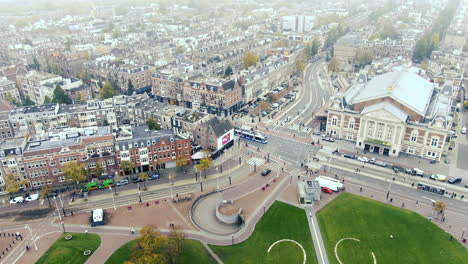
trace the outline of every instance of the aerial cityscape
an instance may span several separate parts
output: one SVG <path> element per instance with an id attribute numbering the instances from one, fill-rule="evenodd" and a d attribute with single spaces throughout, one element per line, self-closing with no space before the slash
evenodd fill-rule
<path id="1" fill-rule="evenodd" d="M 468 264 L 468 79 L 468 0 L 268 0 L 0 0 L 0 257 L 0 264 L 250 264 L 264 263 L 311 264 L 364 264 L 369 263 Z"/>

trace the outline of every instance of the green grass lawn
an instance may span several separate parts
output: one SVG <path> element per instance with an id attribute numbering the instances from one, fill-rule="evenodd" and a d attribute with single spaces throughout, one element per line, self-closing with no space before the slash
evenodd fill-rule
<path id="1" fill-rule="evenodd" d="M 215 264 L 217 263 L 211 256 L 208 252 L 200 242 L 195 240 L 184 240 L 182 243 L 182 252 L 180 260 L 180 264 Z M 104 264 L 122 264 L 126 261 L 131 259 L 132 249 L 137 240 L 133 240 L 128 242 L 115 251 L 111 256 Z"/>
<path id="2" fill-rule="evenodd" d="M 226 264 L 250 263 L 254 264 L 261 263 L 286 263 L 291 264 L 302 263 L 303 259 L 303 254 L 301 249 L 296 245 L 290 242 L 284 242 L 277 244 L 267 255 L 267 250 L 273 242 L 283 239 L 291 239 L 297 241 L 305 248 L 307 256 L 307 263 L 317 263 L 314 249 L 306 214 L 304 210 L 281 202 L 276 201 L 256 225 L 254 232 L 248 239 L 238 244 L 230 246 L 219 246 L 209 245 L 213 250 L 221 259 Z"/>
<path id="3" fill-rule="evenodd" d="M 334 253 L 335 245 L 340 239 L 350 237 L 359 239 L 361 241 L 344 241 L 339 244 L 338 255 L 343 263 L 373 263 L 371 253 L 374 252 L 378 264 L 408 263 L 446 263 L 457 264 L 468 263 L 468 252 L 457 240 L 449 241 L 450 235 L 420 215 L 416 213 L 347 193 L 343 193 L 319 212 L 317 216 L 328 255 L 330 263 L 338 263 Z"/>
<path id="4" fill-rule="evenodd" d="M 85 263 L 90 256 L 84 256 L 83 253 L 84 251 L 89 249 L 93 254 L 99 246 L 101 242 L 100 237 L 95 234 L 69 233 L 65 233 L 57 239 L 57 240 L 41 257 L 35 264 L 78 264 Z M 67 241 L 63 238 L 69 234 L 73 236 L 72 240 Z"/>

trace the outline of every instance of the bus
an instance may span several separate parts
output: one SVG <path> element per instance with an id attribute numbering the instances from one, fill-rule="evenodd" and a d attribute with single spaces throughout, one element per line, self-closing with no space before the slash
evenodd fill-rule
<path id="1" fill-rule="evenodd" d="M 264 144 L 268 143 L 267 138 L 266 136 L 259 133 L 255 132 L 252 130 L 247 130 L 236 128 L 234 131 L 234 135 L 246 139 L 258 142 Z"/>
<path id="2" fill-rule="evenodd" d="M 85 191 L 89 191 L 98 189 L 98 186 L 96 182 L 90 182 L 86 183 L 83 189 Z"/>
<path id="3" fill-rule="evenodd" d="M 109 180 L 104 180 L 99 187 L 99 189 L 102 189 L 114 186 L 113 181 L 112 179 L 107 179 Z"/>
<path id="4" fill-rule="evenodd" d="M 320 176 L 315 179 L 319 182 L 320 187 L 326 187 L 336 192 L 339 192 L 340 190 L 344 190 L 344 186 L 339 180 L 325 176 Z"/>
<path id="5" fill-rule="evenodd" d="M 418 182 L 417 187 L 417 189 L 426 191 L 442 195 L 444 195 L 446 191 L 445 188 L 439 187 L 432 185 L 426 183 Z"/>

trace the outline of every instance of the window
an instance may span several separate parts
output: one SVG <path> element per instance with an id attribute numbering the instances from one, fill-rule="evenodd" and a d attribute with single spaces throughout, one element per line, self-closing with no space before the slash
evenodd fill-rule
<path id="1" fill-rule="evenodd" d="M 415 154 L 415 148 L 412 146 L 408 146 L 408 153 L 413 154 Z"/>
<path id="2" fill-rule="evenodd" d="M 350 119 L 349 121 L 349 125 L 347 126 L 351 129 L 354 129 L 355 124 L 355 120 L 354 119 Z"/>
<path id="3" fill-rule="evenodd" d="M 353 134 L 351 133 L 347 133 L 347 138 L 348 140 L 352 140 L 353 138 Z"/>
<path id="4" fill-rule="evenodd" d="M 373 136 L 374 132 L 374 130 L 375 122 L 371 121 L 369 121 L 368 127 L 368 131 L 367 135 L 369 136 Z"/>
<path id="5" fill-rule="evenodd" d="M 418 138 L 418 133 L 419 135 L 418 131 L 413 131 L 411 134 L 410 141 L 412 142 L 416 142 Z"/>
<path id="6" fill-rule="evenodd" d="M 386 140 L 391 141 L 393 136 L 393 126 L 389 126 L 387 130 Z"/>
<path id="7" fill-rule="evenodd" d="M 432 158 L 436 157 L 436 152 L 430 151 L 428 151 L 427 154 L 428 157 L 434 157 Z"/>
<path id="8" fill-rule="evenodd" d="M 331 125 L 336 126 L 338 121 L 338 118 L 335 116 L 332 117 Z"/>
<path id="9" fill-rule="evenodd" d="M 379 138 L 383 138 L 384 123 L 383 125 L 383 123 L 379 123 L 377 124 L 377 128 L 376 137 Z"/>
<path id="10" fill-rule="evenodd" d="M 437 137 L 432 137 L 431 141 L 431 145 L 432 147 L 436 147 L 438 146 L 439 138 Z"/>

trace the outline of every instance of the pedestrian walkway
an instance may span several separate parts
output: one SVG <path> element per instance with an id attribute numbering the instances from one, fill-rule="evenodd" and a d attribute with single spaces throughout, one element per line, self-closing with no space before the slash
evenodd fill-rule
<path id="1" fill-rule="evenodd" d="M 305 205 L 304 207 L 307 217 L 311 234 L 314 246 L 314 247 L 319 264 L 328 264 L 329 262 L 326 250 L 323 241 L 321 233 L 313 206 L 309 205 Z"/>

